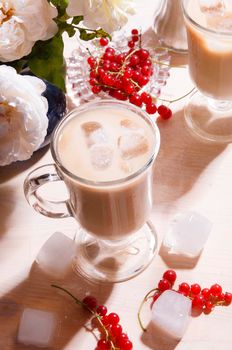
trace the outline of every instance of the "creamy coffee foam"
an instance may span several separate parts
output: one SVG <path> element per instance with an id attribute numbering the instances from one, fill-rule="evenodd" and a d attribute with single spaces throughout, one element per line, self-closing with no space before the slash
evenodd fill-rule
<path id="1" fill-rule="evenodd" d="M 134 173 L 147 163 L 153 151 L 154 137 L 152 130 L 148 123 L 143 119 L 131 111 L 118 108 L 116 109 L 107 107 L 87 111 L 68 121 L 59 134 L 57 144 L 57 149 L 60 160 L 67 170 L 77 176 L 88 180 L 97 181 L 110 181 L 124 178 Z"/>

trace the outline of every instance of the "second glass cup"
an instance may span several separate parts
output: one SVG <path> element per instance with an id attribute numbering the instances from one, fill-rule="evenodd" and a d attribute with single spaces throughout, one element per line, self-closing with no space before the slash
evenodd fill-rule
<path id="1" fill-rule="evenodd" d="M 232 59 L 232 10 L 231 1 L 226 0 L 209 2 L 205 1 L 189 0 L 182 0 L 183 10 L 187 30 L 189 59 L 189 69 L 190 75 L 198 91 L 192 95 L 185 109 L 185 116 L 188 126 L 199 136 L 208 141 L 223 142 L 232 142 Z"/>
<path id="2" fill-rule="evenodd" d="M 119 282 L 129 279 L 143 271 L 153 259 L 157 245 L 156 233 L 152 225 L 147 223 L 152 209 L 153 165 L 160 146 L 160 137 L 158 128 L 144 111 L 126 102 L 118 102 L 114 100 L 104 100 L 86 104 L 72 111 L 58 126 L 53 136 L 51 144 L 51 151 L 55 164 L 41 167 L 36 169 L 30 173 L 25 181 L 25 194 L 28 201 L 35 209 L 44 215 L 51 217 L 64 217 L 73 216 L 81 226 L 76 235 L 77 251 L 73 266 L 76 271 L 89 279 L 97 281 Z M 64 180 L 69 193 L 69 200 L 56 203 L 45 200 L 38 193 L 38 189 L 47 182 Z"/>

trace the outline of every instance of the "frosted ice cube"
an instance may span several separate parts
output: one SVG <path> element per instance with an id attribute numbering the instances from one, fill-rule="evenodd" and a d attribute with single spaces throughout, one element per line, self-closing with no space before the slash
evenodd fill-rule
<path id="1" fill-rule="evenodd" d="M 85 135 L 88 137 L 93 131 L 97 131 L 96 130 L 101 128 L 102 126 L 99 122 L 91 121 L 90 122 L 86 122 L 81 125 L 82 129 L 85 133 Z"/>
<path id="2" fill-rule="evenodd" d="M 122 158 L 126 159 L 130 159 L 141 155 L 146 153 L 149 149 L 149 145 L 148 141 L 144 135 L 138 131 L 127 131 L 129 132 L 125 133 L 119 137 L 118 142 L 118 146 L 120 150 L 121 156 Z"/>
<path id="3" fill-rule="evenodd" d="M 101 124 L 97 122 L 93 121 L 88 122 L 84 123 L 81 126 L 85 134 L 88 147 L 90 147 L 95 144 L 104 143 L 108 142 L 107 141 L 107 136 Z"/>
<path id="4" fill-rule="evenodd" d="M 108 139 L 107 140 L 107 136 L 103 128 L 101 128 L 94 131 L 89 135 L 88 140 L 88 146 L 90 147 L 91 145 L 98 144 L 107 143 Z"/>
<path id="5" fill-rule="evenodd" d="M 36 258 L 36 261 L 40 267 L 43 271 L 56 277 L 60 278 L 64 277 L 71 265 L 72 259 L 75 253 L 75 246 L 74 241 L 65 235 L 59 232 L 56 232 L 46 241 L 40 250 Z"/>
<path id="6" fill-rule="evenodd" d="M 139 127 L 137 123 L 129 119 L 123 119 L 120 123 L 121 126 L 125 128 L 131 129 L 134 130 L 132 129 L 136 130 L 140 128 Z"/>
<path id="7" fill-rule="evenodd" d="M 104 170 L 108 168 L 112 163 L 113 155 L 113 151 L 111 147 L 109 145 L 105 144 L 94 144 L 90 149 L 90 154 L 91 162 L 94 168 L 98 170 Z"/>
<path id="8" fill-rule="evenodd" d="M 39 347 L 46 347 L 50 346 L 52 341 L 56 325 L 56 317 L 53 313 L 45 311 L 30 308 L 26 308 L 23 312 L 20 321 L 18 333 L 18 342 L 27 345 L 31 345 Z"/>
<path id="9" fill-rule="evenodd" d="M 152 314 L 152 322 L 160 329 L 172 337 L 176 339 L 181 339 L 186 331 L 188 324 L 190 320 L 191 310 L 191 300 L 175 291 L 171 290 L 165 290 L 160 296 L 154 303 L 151 310 Z"/>
<path id="10" fill-rule="evenodd" d="M 207 240 L 209 235 L 212 228 L 212 224 L 207 218 L 200 214 L 195 212 L 190 211 L 177 215 L 175 218 L 168 233 L 164 236 L 163 244 L 165 247 L 174 251 L 185 255 L 198 256 L 203 248 Z"/>
<path id="11" fill-rule="evenodd" d="M 203 13 L 213 14 L 220 13 L 224 11 L 225 7 L 224 1 L 220 0 L 199 0 L 199 2 L 200 8 Z"/>

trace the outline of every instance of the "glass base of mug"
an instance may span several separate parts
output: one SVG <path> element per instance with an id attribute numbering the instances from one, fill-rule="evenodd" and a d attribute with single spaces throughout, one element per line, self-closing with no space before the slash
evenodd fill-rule
<path id="1" fill-rule="evenodd" d="M 77 248 L 76 255 L 73 261 L 73 268 L 75 272 L 92 281 L 97 282 L 101 281 L 115 283 L 125 281 L 134 277 L 143 271 L 151 262 L 156 254 L 157 242 L 157 236 L 155 230 L 151 223 L 146 223 L 140 230 L 123 240 L 114 241 L 100 240 L 81 229 L 77 232 L 76 237 Z"/>
<path id="2" fill-rule="evenodd" d="M 197 91 L 189 97 L 190 98 L 185 107 L 185 119 L 188 126 L 194 133 L 203 139 L 207 141 L 215 142 L 220 143 L 228 143 L 232 142 L 232 101 L 222 101 L 209 98 Z"/>

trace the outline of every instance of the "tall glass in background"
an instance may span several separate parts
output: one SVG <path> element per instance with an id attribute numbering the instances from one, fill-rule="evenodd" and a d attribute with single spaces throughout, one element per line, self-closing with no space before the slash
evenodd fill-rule
<path id="1" fill-rule="evenodd" d="M 231 1 L 213 1 L 183 0 L 182 2 L 185 21 L 187 31 L 189 58 L 189 69 L 190 75 L 198 91 L 192 95 L 185 109 L 185 118 L 188 125 L 197 135 L 209 141 L 220 142 L 232 142 L 232 6 Z"/>

